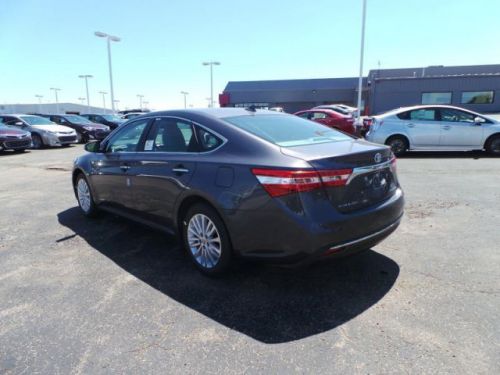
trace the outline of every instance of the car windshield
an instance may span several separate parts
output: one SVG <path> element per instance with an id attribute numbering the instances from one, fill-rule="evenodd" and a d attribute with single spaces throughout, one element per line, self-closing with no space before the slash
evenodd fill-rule
<path id="1" fill-rule="evenodd" d="M 240 128 L 277 145 L 283 147 L 287 147 L 308 145 L 320 143 L 335 142 L 351 140 L 352 138 L 340 132 L 318 123 L 300 118 L 300 117 L 288 115 L 258 115 L 254 116 L 241 116 L 224 118 L 224 120 Z"/>
<path id="2" fill-rule="evenodd" d="M 116 121 L 121 122 L 124 120 L 119 117 L 115 115 L 109 114 L 104 114 L 106 115 L 102 115 L 102 117 L 109 121 Z"/>
<path id="3" fill-rule="evenodd" d="M 64 118 L 70 122 L 74 123 L 91 124 L 92 124 L 92 122 L 86 118 L 78 115 L 65 115 Z"/>
<path id="4" fill-rule="evenodd" d="M 30 125 L 55 125 L 55 123 L 46 118 L 38 116 L 20 116 L 21 119 Z"/>

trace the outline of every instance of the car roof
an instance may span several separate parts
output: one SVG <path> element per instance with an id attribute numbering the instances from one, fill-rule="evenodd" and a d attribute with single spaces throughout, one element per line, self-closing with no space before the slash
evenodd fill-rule
<path id="1" fill-rule="evenodd" d="M 188 114 L 204 115 L 221 119 L 230 117 L 243 116 L 275 115 L 284 116 L 289 115 L 281 112 L 267 110 L 257 109 L 254 111 L 248 110 L 244 108 L 232 108 L 225 107 L 221 108 L 205 108 L 191 109 L 173 110 L 144 113 L 144 115 L 155 117 L 156 116 L 177 114 L 181 113 Z"/>

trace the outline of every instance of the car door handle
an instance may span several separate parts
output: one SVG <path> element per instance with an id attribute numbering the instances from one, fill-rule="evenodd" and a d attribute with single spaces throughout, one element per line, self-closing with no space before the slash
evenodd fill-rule
<path id="1" fill-rule="evenodd" d="M 451 126 L 447 125 L 442 127 L 444 130 L 450 130 Z"/>
<path id="2" fill-rule="evenodd" d="M 174 168 L 171 170 L 175 173 L 180 174 L 184 174 L 189 172 L 189 169 L 183 167 L 183 166 L 179 166 Z"/>
<path id="3" fill-rule="evenodd" d="M 415 127 L 415 124 L 411 123 L 410 123 L 406 125 L 408 126 L 407 127 L 411 128 Z"/>

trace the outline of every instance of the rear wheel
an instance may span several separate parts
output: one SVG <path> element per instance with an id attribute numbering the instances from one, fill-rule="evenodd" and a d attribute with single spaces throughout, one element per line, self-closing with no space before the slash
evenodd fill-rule
<path id="1" fill-rule="evenodd" d="M 214 209 L 207 204 L 199 203 L 189 208 L 182 224 L 182 232 L 185 249 L 193 262 L 199 270 L 208 275 L 214 275 L 219 274 L 226 270 L 229 266 L 232 254 L 232 248 L 226 228 L 220 217 Z"/>
<path id="2" fill-rule="evenodd" d="M 41 137 L 37 134 L 33 134 L 32 137 L 32 148 L 36 149 L 40 149 L 44 147 L 44 145 Z"/>
<path id="3" fill-rule="evenodd" d="M 97 208 L 95 205 L 90 187 L 87 180 L 83 174 L 80 174 L 77 178 L 75 188 L 78 202 L 80 208 L 84 215 L 90 217 L 95 216 L 97 212 Z"/>
<path id="4" fill-rule="evenodd" d="M 498 156 L 500 156 L 500 135 L 495 135 L 497 136 L 494 136 L 488 140 L 485 146 L 486 151 L 490 154 Z"/>
<path id="5" fill-rule="evenodd" d="M 409 146 L 408 141 L 405 137 L 401 136 L 392 136 L 394 137 L 390 137 L 386 142 L 386 145 L 390 146 L 390 147 L 392 151 L 396 156 L 400 156 L 402 155 L 408 150 Z"/>

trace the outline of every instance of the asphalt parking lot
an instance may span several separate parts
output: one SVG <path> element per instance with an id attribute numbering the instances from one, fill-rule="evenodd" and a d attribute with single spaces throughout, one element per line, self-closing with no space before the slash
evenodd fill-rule
<path id="1" fill-rule="evenodd" d="M 93 221 L 79 214 L 69 179 L 73 157 L 83 152 L 81 145 L 64 149 L 50 149 L 0 156 L 0 373 L 210 373 L 455 373 L 500 374 L 500 160 L 478 153 L 416 153 L 398 160 L 398 173 L 407 198 L 406 215 L 400 228 L 385 242 L 359 256 L 299 269 L 283 269 L 257 264 L 239 264 L 225 277 L 210 280 L 196 272 L 174 238 L 105 213 Z"/>

